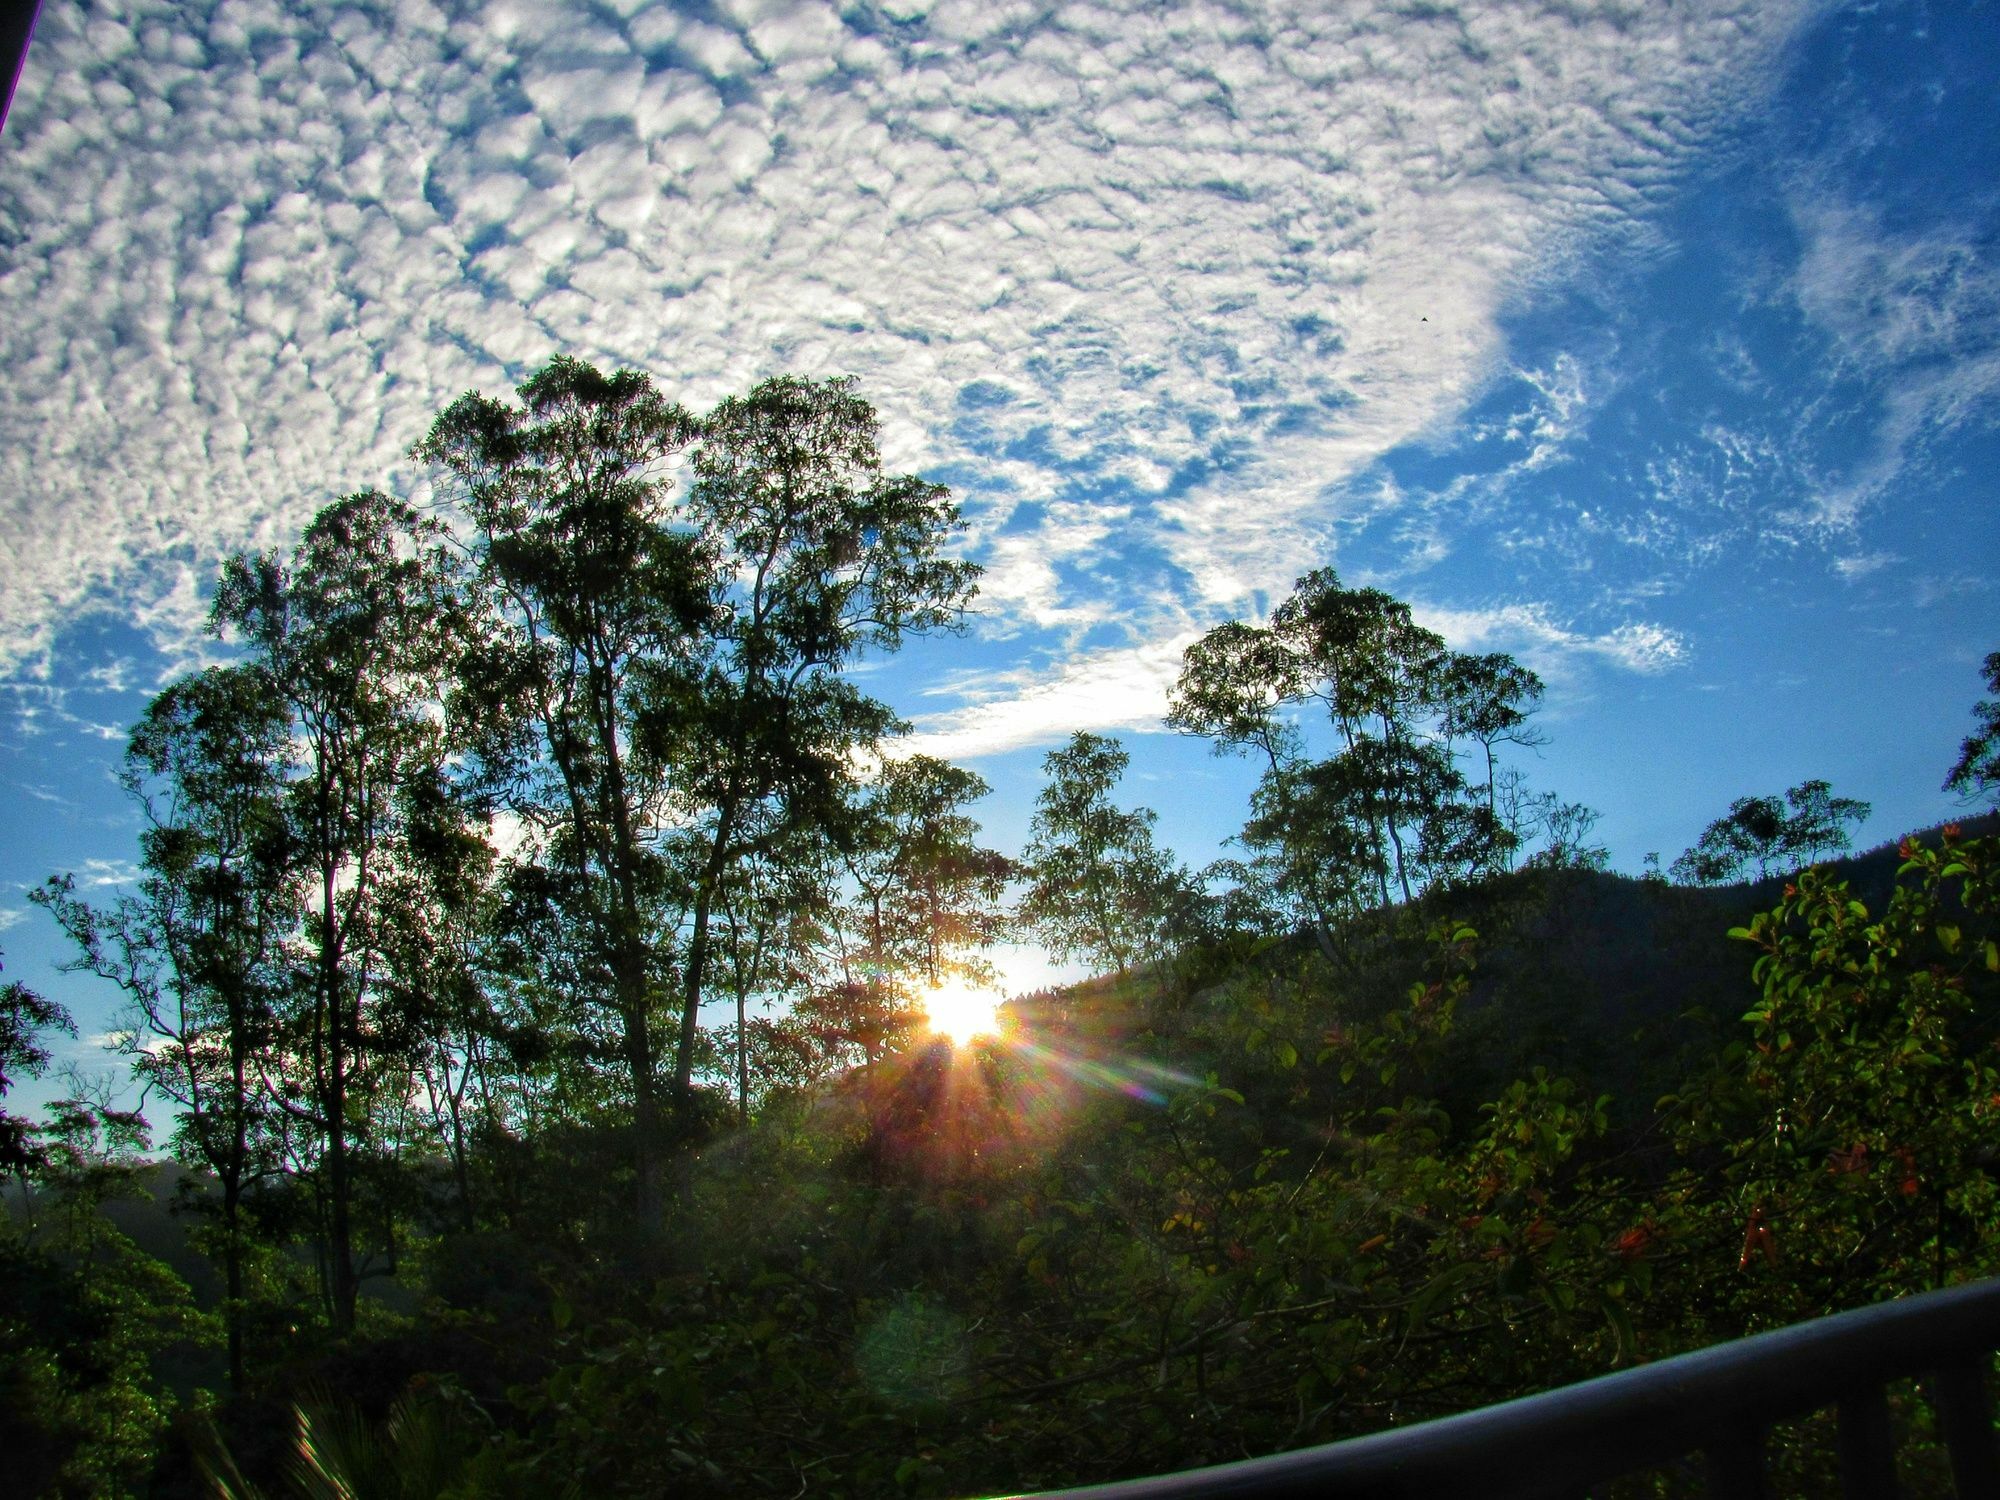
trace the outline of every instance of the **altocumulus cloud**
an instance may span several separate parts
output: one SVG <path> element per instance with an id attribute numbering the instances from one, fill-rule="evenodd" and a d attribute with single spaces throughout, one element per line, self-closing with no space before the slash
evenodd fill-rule
<path id="1" fill-rule="evenodd" d="M 1121 661 L 1158 689 L 1172 641 L 1272 590 L 1330 551 L 1348 477 L 1459 413 L 1502 360 L 1501 314 L 1586 247 L 1634 230 L 1799 21 L 1798 7 L 1772 3 L 1340 5 L 1309 15 L 1290 5 L 716 4 L 698 18 L 640 4 L 314 5 L 222 2 L 46 7 L 0 153 L 0 521 L 11 541 L 0 586 L 0 663 L 34 665 L 65 620 L 112 602 L 170 646 L 199 618 L 201 580 L 226 550 L 285 541 L 323 499 L 369 483 L 421 489 L 403 454 L 436 408 L 463 389 L 506 385 L 556 350 L 647 368 L 689 404 L 705 404 L 770 372 L 853 373 L 883 414 L 892 460 L 950 472 L 967 505 L 993 631 L 1124 632 L 1017 692 L 1086 719 Z M 1529 609 L 1530 636 L 1648 668 L 1678 649 L 1648 626 L 1574 641 Z M 962 749 L 1024 722 L 973 701 L 936 727 Z"/>

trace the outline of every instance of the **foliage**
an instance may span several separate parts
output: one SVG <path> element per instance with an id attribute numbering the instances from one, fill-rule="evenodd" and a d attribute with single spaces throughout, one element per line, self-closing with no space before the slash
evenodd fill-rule
<path id="1" fill-rule="evenodd" d="M 113 1227 L 100 1212 L 105 1201 L 125 1191 L 147 1134 L 144 1119 L 89 1097 L 87 1090 L 52 1105 L 31 1164 L 18 1178 L 22 1195 L 0 1227 L 0 1343 L 8 1352 L 0 1382 L 0 1429 L 12 1483 L 27 1493 L 107 1500 L 140 1491 L 152 1471 L 176 1403 L 156 1369 L 160 1355 L 208 1335 L 184 1282 Z"/>
<path id="2" fill-rule="evenodd" d="M 216 606 L 240 659 L 172 682 L 136 726 L 123 778 L 143 821 L 140 881 L 123 902 L 94 908 L 59 878 L 39 894 L 88 970 L 124 993 L 133 1069 L 173 1109 L 189 1229 L 140 1240 L 129 1186 L 146 1124 L 86 1085 L 5 1138 L 22 1208 L 0 1235 L 9 1458 L 56 1494 L 130 1494 L 193 1453 L 222 1494 L 936 1496 L 1123 1477 L 1334 1439 L 1476 1406 L 1847 1305 L 2000 1270 L 1991 1133 L 2000 1107 L 2000 861 L 1984 838 L 1906 843 L 1884 891 L 1813 868 L 1755 915 L 1743 895 L 1612 876 L 1587 807 L 1529 789 L 1502 749 L 1536 747 L 1541 681 L 1510 657 L 1454 654 L 1393 597 L 1312 572 L 1261 626 L 1231 622 L 1194 643 L 1174 696 L 1173 723 L 1262 762 L 1239 853 L 1195 876 L 1154 843 L 1154 813 L 1114 802 L 1126 751 L 1086 733 L 1051 752 L 1020 866 L 981 844 L 978 775 L 888 747 L 895 716 L 853 684 L 862 655 L 960 625 L 975 583 L 943 488 L 881 470 L 874 415 L 847 381 L 775 380 L 695 417 L 639 376 L 556 359 L 505 401 L 470 395 L 443 412 L 417 454 L 445 471 L 446 519 L 367 492 L 328 506 L 293 550 L 231 561 Z M 1836 853 L 1867 808 L 1809 780 L 1779 798 L 1742 798 L 1675 867 L 1705 883 Z M 958 1045 L 920 1033 L 925 989 L 990 976 L 988 949 L 1015 924 L 1105 973 L 1013 1004 L 1003 1035 Z M 15 985 L 0 992 L 0 1086 L 41 1067 L 66 1014 Z M 220 1310 L 232 1382 L 210 1442 L 165 1392 L 216 1382 L 195 1297 Z M 1780 1443 L 1786 1478 L 1813 1490 L 1807 1459 Z M 1971 741 L 1952 784 L 1987 786 Z"/>
<path id="3" fill-rule="evenodd" d="M 450 1382 L 424 1381 L 399 1397 L 378 1427 L 349 1402 L 321 1389 L 291 1403 L 292 1449 L 277 1487 L 264 1488 L 246 1477 L 231 1451 L 210 1428 L 197 1440 L 196 1463 L 209 1492 L 220 1500 L 262 1500 L 273 1493 L 302 1500 L 429 1500 L 452 1493 L 495 1494 L 493 1487 L 481 1483 L 480 1461 L 494 1433 L 490 1416 Z M 549 1493 L 576 1494 L 573 1485 Z"/>
<path id="4" fill-rule="evenodd" d="M 1083 957 L 1121 972 L 1153 946 L 1160 891 L 1172 876 L 1167 860 L 1151 839 L 1151 811 L 1122 812 L 1110 802 L 1110 792 L 1129 763 L 1129 754 L 1105 737 L 1080 732 L 1044 759 L 1049 782 L 1038 796 L 1029 841 L 1023 856 L 1028 885 L 1020 911 L 1051 951 L 1061 957 Z"/>
<path id="5" fill-rule="evenodd" d="M 1777 906 L 1734 934 L 1757 946 L 1761 1000 L 1743 1016 L 1752 1033 L 1744 1055 L 1746 1092 L 1723 1119 L 1731 1203 L 1746 1218 L 1757 1215 L 1784 1267 L 1785 1299 L 1772 1312 L 1821 1310 L 1994 1273 L 2000 1266 L 1994 1229 L 1999 1202 L 1987 1140 L 2000 1110 L 2000 1011 L 2000 854 L 1988 840 L 1958 840 L 1949 828 L 1941 848 L 1905 841 L 1898 886 L 1878 917 L 1825 870 L 1805 871 Z"/>
<path id="6" fill-rule="evenodd" d="M 1975 730 L 1962 741 L 1959 755 L 1946 778 L 1943 789 L 1954 791 L 1968 800 L 2000 796 L 2000 652 L 1992 652 L 1984 659 L 1982 673 L 1987 689 L 1997 696 L 1974 705 Z"/>
<path id="7" fill-rule="evenodd" d="M 977 844 L 978 825 L 968 808 L 992 789 L 979 775 L 926 755 L 913 755 L 888 761 L 861 800 L 846 859 L 866 908 L 858 922 L 867 944 L 865 961 L 884 975 L 903 975 L 932 989 L 954 978 L 984 980 L 991 976 L 979 954 L 997 939 L 1004 925 L 1003 897 L 1014 867 L 1003 855 Z"/>
<path id="8" fill-rule="evenodd" d="M 698 419 L 661 397 L 639 372 L 604 373 L 560 357 L 522 384 L 519 406 L 469 394 L 441 415 L 416 455 L 446 470 L 472 524 L 480 637 L 464 687 L 482 779 L 536 832 L 553 875 L 541 883 L 592 979 L 566 993 L 579 1032 L 596 1029 L 591 1006 L 612 1012 L 642 1223 L 659 1225 L 662 1081 L 685 1129 L 695 1125 L 700 1008 L 722 963 L 716 928 L 739 868 L 843 819 L 855 762 L 896 726 L 892 713 L 850 683 L 845 672 L 867 650 L 895 650 L 909 634 L 956 628 L 974 590 L 975 567 L 942 555 L 959 519 L 944 487 L 881 471 L 874 413 L 847 382 L 774 378 Z M 668 461 L 685 450 L 688 484 L 676 491 Z M 748 1107 L 741 1047 L 738 1105 Z"/>
<path id="9" fill-rule="evenodd" d="M 76 1025 L 66 1008 L 43 997 L 15 980 L 0 986 L 0 1100 L 4 1098 L 18 1076 L 40 1077 L 50 1061 L 50 1053 L 40 1034 L 52 1030 L 75 1037 Z M 39 1167 L 43 1159 L 28 1121 L 0 1110 L 0 1176 L 17 1176 Z"/>
<path id="10" fill-rule="evenodd" d="M 1538 746 L 1544 737 L 1528 722 L 1544 691 L 1537 676 L 1504 655 L 1470 656 L 1449 652 L 1440 637 L 1416 624 L 1408 606 L 1379 590 L 1345 588 L 1330 568 L 1304 575 L 1264 628 L 1233 621 L 1211 631 L 1189 649 L 1166 719 L 1173 728 L 1214 739 L 1218 751 L 1252 754 L 1266 765 L 1242 839 L 1255 856 L 1247 871 L 1290 922 L 1310 929 L 1329 954 L 1333 927 L 1345 918 L 1500 869 L 1510 862 L 1520 836 L 1500 819 L 1497 745 Z M 1316 758 L 1295 712 L 1309 704 L 1323 709 L 1334 737 L 1332 754 Z M 1476 743 L 1486 780 L 1475 789 L 1459 767 L 1458 745 Z"/>
<path id="11" fill-rule="evenodd" d="M 1738 798 L 1727 815 L 1709 824 L 1696 844 L 1679 856 L 1670 867 L 1674 878 L 1686 884 L 1720 884 L 1740 878 L 1753 863 L 1759 880 L 1849 848 L 1847 825 L 1863 822 L 1870 812 L 1869 803 L 1832 795 L 1829 783 L 1814 778 L 1786 791 L 1782 800 L 1774 796 Z"/>
<path id="12" fill-rule="evenodd" d="M 271 1105 L 255 1075 L 273 1040 L 284 982 L 281 942 L 297 915 L 298 891 L 285 878 L 290 839 L 282 805 L 289 725 L 269 673 L 252 666 L 209 669 L 173 683 L 150 703 L 131 739 L 120 781 L 144 814 L 139 890 L 103 912 L 80 899 L 66 876 L 33 895 L 78 947 L 73 966 L 116 983 L 130 1005 L 120 1042 L 140 1080 L 176 1107 L 176 1151 L 216 1176 L 231 1384 L 243 1385 L 244 1195 L 281 1169 Z"/>

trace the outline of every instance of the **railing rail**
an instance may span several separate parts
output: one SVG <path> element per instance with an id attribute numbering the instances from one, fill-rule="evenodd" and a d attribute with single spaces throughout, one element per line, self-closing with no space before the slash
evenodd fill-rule
<path id="1" fill-rule="evenodd" d="M 1837 1405 L 1839 1456 L 1846 1500 L 1890 1500 L 1898 1494 L 1886 1383 L 1914 1376 L 1930 1376 L 1959 1500 L 2000 1498 L 2000 1463 L 1984 1375 L 2000 1342 L 2000 1278 L 1864 1308 L 1686 1354 L 1473 1412 L 1336 1443 L 1217 1467 L 1055 1492 L 1045 1500 L 1361 1500 L 1498 1500 L 1582 1496 L 1607 1481 L 1704 1455 L 1710 1496 L 1759 1500 L 1768 1493 L 1763 1454 L 1765 1433 L 1772 1423 Z"/>

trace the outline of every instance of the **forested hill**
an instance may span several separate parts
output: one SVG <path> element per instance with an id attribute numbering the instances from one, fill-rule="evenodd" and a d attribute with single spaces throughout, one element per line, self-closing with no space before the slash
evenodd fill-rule
<path id="1" fill-rule="evenodd" d="M 320 1434 L 329 1466 L 442 1464 L 433 1494 L 550 1494 L 580 1476 L 611 1494 L 971 1494 L 1221 1461 L 1460 1409 L 1883 1295 L 1996 1269 L 1986 1121 L 2000 1088 L 1992 1063 L 1997 872 L 1988 817 L 1784 880 L 1700 890 L 1579 869 L 1528 870 L 1347 924 L 1328 953 L 1307 937 L 1238 943 L 1011 1003 L 1003 1035 L 967 1046 L 917 1041 L 795 1095 L 679 1158 L 671 1229 L 658 1239 L 633 1236 L 611 1149 L 584 1136 L 481 1156 L 479 1222 L 453 1224 L 448 1162 L 414 1173 L 393 1274 L 362 1299 L 358 1334 L 327 1343 L 284 1324 L 284 1285 L 307 1264 L 285 1254 L 260 1266 L 253 1354 L 270 1394 L 229 1409 L 229 1460 L 184 1421 L 156 1467 L 153 1494 L 191 1493 L 196 1458 L 277 1477 L 294 1419 Z M 190 1386 L 202 1335 L 184 1315 L 176 1328 L 98 1346 Z M 106 1210 L 146 1250 L 183 1262 L 200 1217 L 161 1221 L 159 1192 Z M 1762 948 L 1791 1012 L 1745 1022 L 1768 992 L 1749 972 Z M 1763 1127 L 1808 1095 L 1820 1116 L 1792 1140 Z M 1827 1482 L 1802 1443 L 1779 1460 L 1803 1492 Z M 91 1257 L 128 1268 L 147 1255 L 101 1230 Z M 1784 936 L 1729 937 L 1784 901 Z M 1872 953 L 1881 973 L 1857 987 L 1842 975 Z M 1921 1429 L 1921 1399 L 1904 1394 L 1898 1414 Z"/>
<path id="2" fill-rule="evenodd" d="M 941 1496 L 1146 1472 L 1285 1448 L 1418 1419 L 1991 1268 L 2000 1260 L 1989 1139 L 1999 1115 L 1995 853 L 1982 823 L 1830 867 L 1870 809 L 1819 780 L 1737 800 L 1663 870 L 1615 878 L 1588 809 L 1528 781 L 1545 684 L 1513 657 L 1455 650 L 1398 598 L 1315 568 L 1260 621 L 1225 621 L 1188 646 L 1164 722 L 1258 772 L 1230 857 L 1191 870 L 1118 795 L 1129 752 L 1087 732 L 1052 749 L 1018 856 L 981 843 L 979 775 L 897 744 L 898 714 L 861 689 L 863 660 L 964 625 L 978 584 L 947 489 L 882 467 L 875 414 L 847 380 L 772 379 L 699 415 L 668 401 L 646 376 L 556 357 L 506 400 L 470 393 L 444 410 L 412 455 L 437 478 L 435 510 L 367 490 L 327 504 L 292 548 L 227 559 L 210 616 L 226 658 L 166 683 L 132 729 L 119 779 L 141 829 L 133 878 L 112 899 L 58 870 L 31 897 L 130 1023 L 112 1037 L 144 1099 L 81 1075 L 38 1121 L 0 1111 L 0 1166 L 23 1186 L 0 1237 L 0 1445 L 30 1489 L 80 1495 L 225 1493 Z M 15 983 L 0 989 L 0 1088 L 50 1067 L 64 1007 Z M 1012 938 L 1105 976 L 991 1019 L 998 946 Z M 2000 790 L 2000 701 L 1984 702 L 1946 785 L 1971 800 Z M 136 1183 L 164 1197 L 155 1139 L 189 1181 L 176 1219 L 115 1202 Z"/>

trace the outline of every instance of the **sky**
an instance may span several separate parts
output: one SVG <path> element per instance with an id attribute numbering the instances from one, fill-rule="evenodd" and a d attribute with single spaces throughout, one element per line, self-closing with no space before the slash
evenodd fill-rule
<path id="1" fill-rule="evenodd" d="M 164 681 L 215 652 L 201 629 L 218 561 L 237 550 L 288 545 L 326 500 L 373 485 L 428 501 L 432 476 L 407 456 L 437 410 L 468 388 L 503 394 L 554 353 L 640 370 L 695 409 L 777 374 L 851 375 L 879 413 L 890 466 L 951 484 L 968 521 L 960 550 L 986 569 L 970 629 L 865 665 L 867 684 L 913 722 L 915 746 L 977 769 L 995 788 L 980 809 L 991 843 L 1019 850 L 1047 751 L 1079 729 L 1117 735 L 1133 756 L 1121 799 L 1159 812 L 1158 836 L 1196 866 L 1221 853 L 1245 816 L 1251 770 L 1160 724 L 1185 645 L 1224 619 L 1261 619 L 1311 567 L 1396 593 L 1455 648 L 1514 652 L 1549 684 L 1532 783 L 1598 809 L 1614 869 L 1674 856 L 1735 798 L 1822 777 L 1874 806 L 1862 843 L 1942 820 L 1958 805 L 1940 790 L 2000 633 L 2000 435 L 2000 15 L 1993 4 L 1489 3 L 647 5 L 625 0 L 449 5 L 175 1 L 45 5 L 0 143 L 0 907 L 7 974 L 71 1005 L 87 1040 L 113 1027 L 114 996 L 57 968 L 63 946 L 23 892 L 59 870 L 107 901 L 132 874 L 138 821 L 113 780 L 127 729 Z"/>

